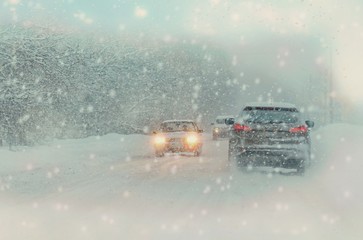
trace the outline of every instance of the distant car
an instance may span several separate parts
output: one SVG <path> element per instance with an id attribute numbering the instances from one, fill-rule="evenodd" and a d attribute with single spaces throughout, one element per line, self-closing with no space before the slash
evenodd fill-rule
<path id="1" fill-rule="evenodd" d="M 153 141 L 154 146 L 155 150 L 155 155 L 158 157 L 163 157 L 166 152 L 170 152 L 175 153 L 184 152 L 193 153 L 194 156 L 198 156 L 201 154 L 202 148 L 203 143 L 201 134 L 203 131 L 199 129 L 195 121 L 189 120 L 169 120 L 161 123 L 160 128 L 154 132 Z"/>
<path id="2" fill-rule="evenodd" d="M 230 126 L 226 124 L 226 120 L 231 120 L 235 118 L 232 116 L 218 116 L 215 121 L 215 122 L 211 124 L 212 126 L 212 138 L 213 140 L 217 140 L 220 138 L 224 138 L 229 137 L 230 131 Z"/>
<path id="3" fill-rule="evenodd" d="M 303 121 L 302 116 L 297 107 L 291 104 L 263 103 L 252 103 L 246 105 L 242 110 L 238 118 L 234 121 L 228 121 L 227 124 L 233 125 L 229 142 L 229 160 L 237 162 L 239 166 L 246 167 L 250 165 L 257 166 L 269 166 L 296 169 L 299 174 L 305 172 L 305 166 L 310 162 L 310 155 L 311 143 L 309 134 L 310 130 L 314 125 L 314 121 Z"/>

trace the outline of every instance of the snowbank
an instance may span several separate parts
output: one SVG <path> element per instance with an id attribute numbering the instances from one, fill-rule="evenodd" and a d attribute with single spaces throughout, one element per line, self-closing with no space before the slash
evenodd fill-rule
<path id="1" fill-rule="evenodd" d="M 313 133 L 315 163 L 304 177 L 258 170 L 245 174 L 228 167 L 227 160 L 227 141 L 210 141 L 211 136 L 206 135 L 203 155 L 199 158 L 188 156 L 171 155 L 161 159 L 154 159 L 149 137 L 138 135 L 123 136 L 115 134 L 76 140 L 60 140 L 48 145 L 22 149 L 16 152 L 10 152 L 5 147 L 0 149 L 1 162 L 0 175 L 0 213 L 0 239 L 207 239 L 360 239 L 363 231 L 358 225 L 363 215 L 362 205 L 363 195 L 360 190 L 363 166 L 360 153 L 363 142 L 363 127 L 339 124 L 322 128 Z"/>

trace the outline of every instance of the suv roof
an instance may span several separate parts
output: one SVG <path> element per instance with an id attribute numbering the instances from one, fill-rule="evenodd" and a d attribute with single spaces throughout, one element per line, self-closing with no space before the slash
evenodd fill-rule
<path id="1" fill-rule="evenodd" d="M 262 102 L 259 102 L 255 103 L 250 103 L 246 104 L 242 111 L 260 110 L 275 111 L 284 111 L 295 112 L 299 112 L 296 106 L 292 104 L 288 103 L 283 103 L 265 102 L 267 103 Z"/>
<path id="2" fill-rule="evenodd" d="M 245 107 L 266 107 L 283 108 L 293 108 L 297 109 L 297 108 L 294 104 L 282 102 L 252 102 L 245 104 Z"/>
<path id="3" fill-rule="evenodd" d="M 191 120 L 165 120 L 167 121 L 163 121 L 163 123 L 176 122 L 188 122 L 195 123 L 195 121 Z"/>

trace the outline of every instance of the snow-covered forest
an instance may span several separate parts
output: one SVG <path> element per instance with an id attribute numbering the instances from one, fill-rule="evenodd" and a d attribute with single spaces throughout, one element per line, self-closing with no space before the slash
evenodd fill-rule
<path id="1" fill-rule="evenodd" d="M 170 43 L 164 46 L 144 41 L 133 42 L 126 39 L 106 38 L 97 38 L 91 35 L 82 35 L 74 33 L 56 32 L 50 28 L 28 28 L 13 26 L 1 28 L 0 41 L 1 66 L 0 85 L 1 116 L 0 121 L 1 131 L 0 136 L 13 144 L 33 144 L 50 137 L 65 138 L 76 138 L 109 133 L 139 133 L 146 132 L 161 120 L 167 118 L 188 118 L 197 119 L 201 122 L 205 119 L 211 119 L 218 113 L 228 108 L 228 100 L 234 93 L 233 88 L 225 83 L 232 77 L 223 52 L 209 47 L 208 52 L 200 44 Z"/>
<path id="2" fill-rule="evenodd" d="M 325 56 L 325 49 L 320 49 L 317 42 L 305 37 L 272 38 L 253 42 L 250 47 L 236 52 L 231 49 L 204 38 L 176 40 L 112 34 L 105 35 L 61 30 L 50 27 L 6 25 L 1 27 L 0 43 L 0 102 L 1 106 L 0 137 L 10 145 L 34 145 L 47 139 L 62 138 L 79 138 L 110 133 L 147 133 L 163 120 L 180 118 L 197 120 L 204 129 L 219 114 L 237 114 L 244 102 L 273 100 L 297 103 L 306 116 L 322 125 L 327 123 L 332 107 L 336 115 L 341 113 L 340 98 L 331 98 L 328 86 L 330 79 L 331 66 L 326 64 L 316 64 L 314 58 L 319 55 Z M 288 61 L 289 55 L 296 55 L 300 60 L 290 62 L 289 68 L 280 65 Z M 256 54 L 259 48 L 264 53 Z M 278 49 L 279 44 L 286 47 Z M 276 50 L 277 62 L 274 55 Z M 302 54 L 303 47 L 307 47 Z"/>

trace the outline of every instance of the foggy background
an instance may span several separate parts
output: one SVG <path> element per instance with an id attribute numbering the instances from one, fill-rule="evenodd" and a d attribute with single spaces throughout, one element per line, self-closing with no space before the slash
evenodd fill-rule
<path id="1" fill-rule="evenodd" d="M 362 123 L 362 104 L 360 66 L 363 49 L 360 43 L 363 39 L 362 20 L 362 3 L 358 1 L 279 1 L 272 3 L 268 1 L 224 1 L 220 0 L 202 1 L 84 1 L 36 1 L 4 0 L 0 9 L 0 67 L 1 135 L 17 144 L 30 144 L 49 138 L 71 138 L 115 132 L 122 133 L 147 132 L 163 120 L 177 118 L 197 119 L 205 130 L 217 115 L 236 115 L 247 101 L 275 101 L 290 102 L 299 106 L 308 119 L 315 120 L 318 126 L 333 122 Z"/>

